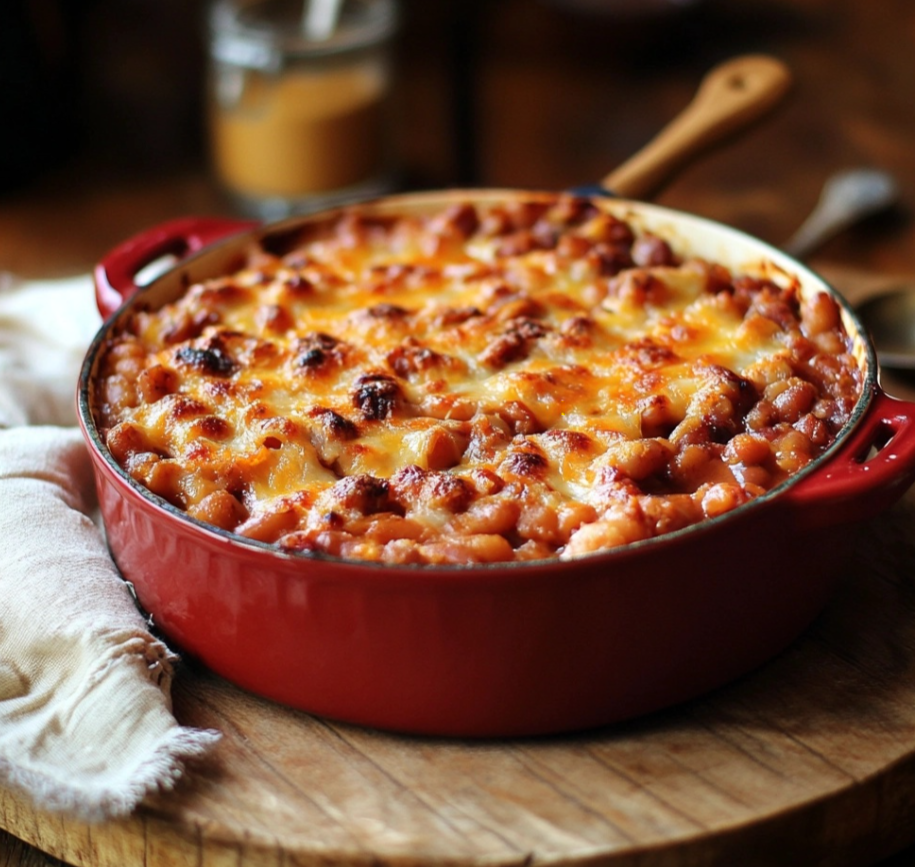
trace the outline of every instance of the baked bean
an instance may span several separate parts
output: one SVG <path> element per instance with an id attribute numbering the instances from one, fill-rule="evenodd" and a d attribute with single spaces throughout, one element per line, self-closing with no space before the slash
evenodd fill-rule
<path id="1" fill-rule="evenodd" d="M 544 429 L 534 413 L 526 404 L 518 400 L 509 400 L 497 410 L 498 416 L 506 422 L 513 434 L 528 435 L 539 433 Z"/>
<path id="2" fill-rule="evenodd" d="M 440 215 L 434 218 L 430 223 L 430 228 L 434 233 L 449 235 L 455 235 L 464 241 L 468 238 L 480 227 L 480 219 L 476 209 L 471 203 L 458 203 L 448 208 Z"/>
<path id="3" fill-rule="evenodd" d="M 363 538 L 348 537 L 344 534 L 339 534 L 339 540 L 335 542 L 335 546 L 333 550 L 328 547 L 327 552 L 345 559 L 376 561 L 380 559 L 383 546 L 377 542 Z"/>
<path id="4" fill-rule="evenodd" d="M 763 392 L 764 398 L 773 403 L 777 397 L 791 386 L 793 382 L 797 381 L 795 377 L 791 377 L 778 380 L 767 385 Z"/>
<path id="5" fill-rule="evenodd" d="M 784 343 L 791 351 L 795 363 L 802 362 L 816 354 L 817 347 L 814 341 L 804 336 L 799 329 L 795 328 L 787 332 L 783 338 Z"/>
<path id="6" fill-rule="evenodd" d="M 139 377 L 143 370 L 144 360 L 140 357 L 126 357 L 116 361 L 114 365 L 114 369 L 117 374 L 129 380 L 135 380 Z"/>
<path id="7" fill-rule="evenodd" d="M 470 475 L 470 481 L 478 493 L 482 496 L 492 495 L 500 492 L 505 486 L 504 482 L 497 474 L 486 468 L 475 468 Z"/>
<path id="8" fill-rule="evenodd" d="M 797 321 L 796 316 L 797 302 L 796 291 L 791 288 L 783 289 L 770 282 L 753 281 L 752 278 L 743 277 L 734 281 L 735 291 L 739 293 L 746 291 L 752 299 L 749 308 L 748 315 L 757 314 L 776 322 L 782 330 L 788 332 Z"/>
<path id="9" fill-rule="evenodd" d="M 667 241 L 657 236 L 647 233 L 635 239 L 632 245 L 632 257 L 635 264 L 640 267 L 674 266 L 677 261 L 672 249 Z"/>
<path id="10" fill-rule="evenodd" d="M 571 501 L 561 505 L 558 510 L 557 530 L 559 538 L 567 541 L 576 530 L 580 527 L 597 519 L 597 511 L 591 504 Z"/>
<path id="11" fill-rule="evenodd" d="M 424 446 L 424 461 L 426 468 L 433 470 L 444 470 L 456 466 L 460 461 L 469 442 L 470 437 L 469 430 L 443 428 L 439 427 L 432 430 L 426 438 Z"/>
<path id="12" fill-rule="evenodd" d="M 108 412 L 113 415 L 118 415 L 126 409 L 137 406 L 138 400 L 138 394 L 135 382 L 120 373 L 115 373 L 105 378 L 102 391 L 102 399 L 108 406 Z"/>
<path id="13" fill-rule="evenodd" d="M 653 528 L 652 535 L 659 535 L 677 530 L 697 522 L 702 516 L 699 508 L 693 496 L 688 494 L 670 494 L 663 496 L 653 495 L 643 496 L 638 498 L 643 523 Z"/>
<path id="14" fill-rule="evenodd" d="M 255 514 L 236 527 L 235 532 L 248 538 L 264 542 L 271 542 L 294 529 L 298 523 L 297 513 L 294 509 L 281 503 L 278 508 Z"/>
<path id="15" fill-rule="evenodd" d="M 420 550 L 427 562 L 443 564 L 456 564 L 498 562 L 512 560 L 514 552 L 509 542 L 501 536 L 492 534 L 479 534 L 456 538 L 445 538 L 440 541 L 420 546 Z"/>
<path id="16" fill-rule="evenodd" d="M 771 401 L 763 399 L 758 402 L 748 413 L 745 420 L 746 425 L 750 430 L 758 432 L 769 428 L 778 421 L 778 413 Z"/>
<path id="17" fill-rule="evenodd" d="M 412 540 L 404 539 L 395 539 L 384 544 L 381 553 L 380 560 L 386 563 L 400 565 L 413 565 L 425 562 L 423 555 L 416 543 Z"/>
<path id="18" fill-rule="evenodd" d="M 307 531 L 303 531 L 287 534 L 280 539 L 283 548 L 298 550 L 307 550 L 335 556 L 342 556 L 341 552 L 344 546 L 353 542 L 354 538 L 352 534 L 343 530 L 329 529 L 312 529 Z"/>
<path id="19" fill-rule="evenodd" d="M 156 364 L 142 371 L 137 378 L 137 390 L 145 403 L 153 403 L 176 390 L 178 386 L 178 378 L 174 371 L 160 364 Z"/>
<path id="20" fill-rule="evenodd" d="M 771 455 L 770 446 L 766 440 L 758 436 L 750 434 L 738 434 L 729 441 L 724 452 L 724 457 L 727 462 L 733 464 L 738 463 L 748 466 L 763 464 Z"/>
<path id="21" fill-rule="evenodd" d="M 561 545 L 566 541 L 559 523 L 559 516 L 556 509 L 549 504 L 540 501 L 532 500 L 521 505 L 516 528 L 519 536 L 523 539 L 531 539 L 555 546 Z"/>
<path id="22" fill-rule="evenodd" d="M 794 381 L 786 388 L 782 390 L 772 402 L 775 410 L 780 421 L 795 423 L 800 417 L 811 409 L 817 397 L 817 390 L 811 383 L 803 381 Z"/>
<path id="23" fill-rule="evenodd" d="M 836 301 L 829 295 L 823 292 L 819 292 L 807 299 L 801 305 L 801 314 L 802 326 L 805 336 L 819 335 L 837 330 L 841 324 L 841 318 L 840 309 Z"/>
<path id="24" fill-rule="evenodd" d="M 645 538 L 646 530 L 651 534 L 650 528 L 646 528 L 638 516 L 621 509 L 607 513 L 596 521 L 583 525 L 573 533 L 560 555 L 563 559 L 567 559 L 617 547 Z"/>
<path id="25" fill-rule="evenodd" d="M 546 560 L 554 558 L 556 554 L 556 549 L 542 542 L 535 540 L 526 540 L 521 545 L 514 549 L 514 559 L 520 561 Z"/>
<path id="26" fill-rule="evenodd" d="M 845 339 L 835 332 L 826 332 L 821 334 L 817 334 L 812 338 L 818 353 L 835 354 L 841 353 L 846 347 L 846 343 Z"/>
<path id="27" fill-rule="evenodd" d="M 709 486 L 701 495 L 701 504 L 702 510 L 706 517 L 712 518 L 732 510 L 747 501 L 747 496 L 739 485 L 720 483 Z"/>
<path id="28" fill-rule="evenodd" d="M 113 365 L 120 360 L 132 358 L 142 358 L 146 355 L 146 350 L 142 344 L 134 337 L 128 334 L 124 334 L 119 340 L 111 342 L 106 348 L 106 353 L 105 358 L 106 362 Z"/>
<path id="29" fill-rule="evenodd" d="M 741 466 L 734 468 L 734 474 L 742 483 L 744 488 L 756 495 L 760 494 L 773 487 L 773 474 L 761 466 Z"/>
<path id="30" fill-rule="evenodd" d="M 810 378 L 824 389 L 831 393 L 835 385 L 841 381 L 844 372 L 842 360 L 837 357 L 819 353 L 811 357 L 806 367 L 806 371 L 810 374 Z"/>
<path id="31" fill-rule="evenodd" d="M 680 489 L 694 490 L 703 482 L 707 480 L 709 463 L 715 456 L 714 451 L 704 444 L 687 443 L 679 447 L 670 465 L 671 475 Z"/>
<path id="32" fill-rule="evenodd" d="M 788 360 L 779 356 L 758 361 L 749 368 L 747 376 L 760 386 L 764 387 L 787 379 L 794 375 L 794 370 Z"/>
<path id="33" fill-rule="evenodd" d="M 628 440 L 623 439 L 609 444 L 606 451 L 596 463 L 613 467 L 633 480 L 641 481 L 661 472 L 667 468 L 673 452 L 673 447 L 666 441 L 658 439 Z"/>
<path id="34" fill-rule="evenodd" d="M 222 490 L 217 490 L 204 497 L 200 502 L 189 505 L 187 510 L 189 515 L 197 519 L 226 530 L 232 530 L 248 518 L 248 511 L 238 499 L 226 491 Z"/>
<path id="35" fill-rule="evenodd" d="M 383 545 L 390 541 L 397 539 L 420 539 L 425 533 L 423 526 L 417 522 L 393 513 L 380 513 L 371 516 L 367 523 L 367 528 L 363 531 L 366 538 Z"/>
<path id="36" fill-rule="evenodd" d="M 608 296 L 602 305 L 608 309 L 613 310 L 613 300 L 617 299 L 627 306 L 638 309 L 642 308 L 647 304 L 662 305 L 670 293 L 666 285 L 654 275 L 646 271 L 629 269 L 610 280 L 607 287 Z"/>
<path id="37" fill-rule="evenodd" d="M 609 214 L 600 213 L 582 225 L 578 231 L 580 235 L 591 240 L 623 245 L 627 247 L 631 246 L 635 238 L 633 231 L 629 224 Z"/>
<path id="38" fill-rule="evenodd" d="M 143 469 L 137 473 L 137 477 L 155 494 L 161 497 L 173 505 L 184 508 L 188 505 L 182 484 L 187 473 L 176 460 L 163 458 L 147 462 Z"/>
<path id="39" fill-rule="evenodd" d="M 821 448 L 827 445 L 830 440 L 830 434 L 828 426 L 820 419 L 813 414 L 809 413 L 804 415 L 794 423 L 794 427 L 806 436 L 808 440 L 816 446 Z"/>
<path id="40" fill-rule="evenodd" d="M 779 436 L 775 443 L 776 462 L 781 469 L 790 474 L 797 472 L 809 463 L 812 457 L 814 449 L 809 438 L 800 431 L 794 429 L 790 429 Z"/>
<path id="41" fill-rule="evenodd" d="M 449 527 L 460 533 L 481 534 L 479 533 L 508 535 L 515 529 L 522 509 L 517 501 L 498 496 L 482 497 L 473 502 L 466 511 L 454 517 L 449 523 Z"/>
<path id="42" fill-rule="evenodd" d="M 129 422 L 120 422 L 107 433 L 105 440 L 107 448 L 118 463 L 124 465 L 134 454 L 150 452 L 150 444 L 145 432 L 136 425 Z"/>

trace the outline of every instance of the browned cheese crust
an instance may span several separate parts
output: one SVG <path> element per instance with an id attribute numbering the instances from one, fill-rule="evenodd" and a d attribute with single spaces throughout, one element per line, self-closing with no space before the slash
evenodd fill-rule
<path id="1" fill-rule="evenodd" d="M 766 492 L 808 464 L 831 444 L 860 396 L 862 379 L 835 301 L 825 293 L 803 298 L 796 281 L 747 277 L 687 254 L 580 199 L 496 205 L 457 204 L 430 216 L 363 216 L 356 209 L 302 230 L 280 250 L 252 249 L 242 270 L 194 285 L 172 305 L 132 313 L 104 347 L 95 396 L 97 423 L 114 458 L 136 481 L 196 519 L 279 548 L 388 563 L 461 564 L 577 557 L 663 534 L 722 514 Z"/>

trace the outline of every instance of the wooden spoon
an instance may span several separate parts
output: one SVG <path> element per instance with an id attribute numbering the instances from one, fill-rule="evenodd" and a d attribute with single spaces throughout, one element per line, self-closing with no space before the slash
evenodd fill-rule
<path id="1" fill-rule="evenodd" d="M 602 179 L 601 186 L 624 198 L 648 198 L 655 192 L 677 171 L 699 154 L 762 117 L 777 105 L 790 88 L 791 76 L 785 64 L 775 58 L 763 55 L 747 55 L 730 60 L 712 69 L 705 77 L 691 103 L 647 145 L 619 167 Z"/>

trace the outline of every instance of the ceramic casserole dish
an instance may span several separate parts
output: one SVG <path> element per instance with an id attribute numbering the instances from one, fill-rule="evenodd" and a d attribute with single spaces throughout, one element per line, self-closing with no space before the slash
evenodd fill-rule
<path id="1" fill-rule="evenodd" d="M 228 679 L 262 696 L 329 718 L 403 732 L 463 736 L 518 736 L 582 729 L 633 717 L 698 695 L 760 666 L 796 638 L 823 608 L 849 560 L 856 526 L 891 506 L 915 480 L 915 405 L 890 398 L 879 388 L 874 350 L 847 304 L 815 273 L 759 240 L 703 218 L 631 200 L 594 199 L 587 206 L 668 241 L 675 250 L 765 279 L 797 281 L 802 298 L 825 292 L 835 299 L 861 374 L 861 394 L 831 446 L 788 480 L 731 510 L 670 532 L 577 557 L 458 564 L 362 561 L 320 552 L 282 548 L 202 522 L 139 484 L 112 456 L 98 427 L 99 379 L 104 350 L 129 316 L 173 302 L 188 286 L 231 272 L 252 243 L 276 249 L 334 214 L 310 215 L 263 227 L 206 218 L 179 220 L 141 234 L 108 254 L 95 273 L 99 307 L 107 319 L 87 354 L 79 386 L 79 419 L 90 449 L 111 553 L 156 627 L 178 648 Z M 433 215 L 460 202 L 479 207 L 555 203 L 560 194 L 507 191 L 408 194 L 352 207 L 362 218 L 382 219 L 391 214 Z M 142 268 L 165 254 L 176 254 L 178 262 L 141 289 L 135 284 Z"/>

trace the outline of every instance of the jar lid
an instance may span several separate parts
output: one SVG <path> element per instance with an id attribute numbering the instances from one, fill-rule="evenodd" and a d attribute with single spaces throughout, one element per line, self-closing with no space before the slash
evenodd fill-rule
<path id="1" fill-rule="evenodd" d="M 228 64 L 272 72 L 279 71 L 288 60 L 335 55 L 381 43 L 392 35 L 396 28 L 397 16 L 396 0 L 342 0 L 336 27 L 326 39 L 309 38 L 305 24 L 308 0 L 218 0 L 212 5 L 209 18 L 212 58 Z"/>

